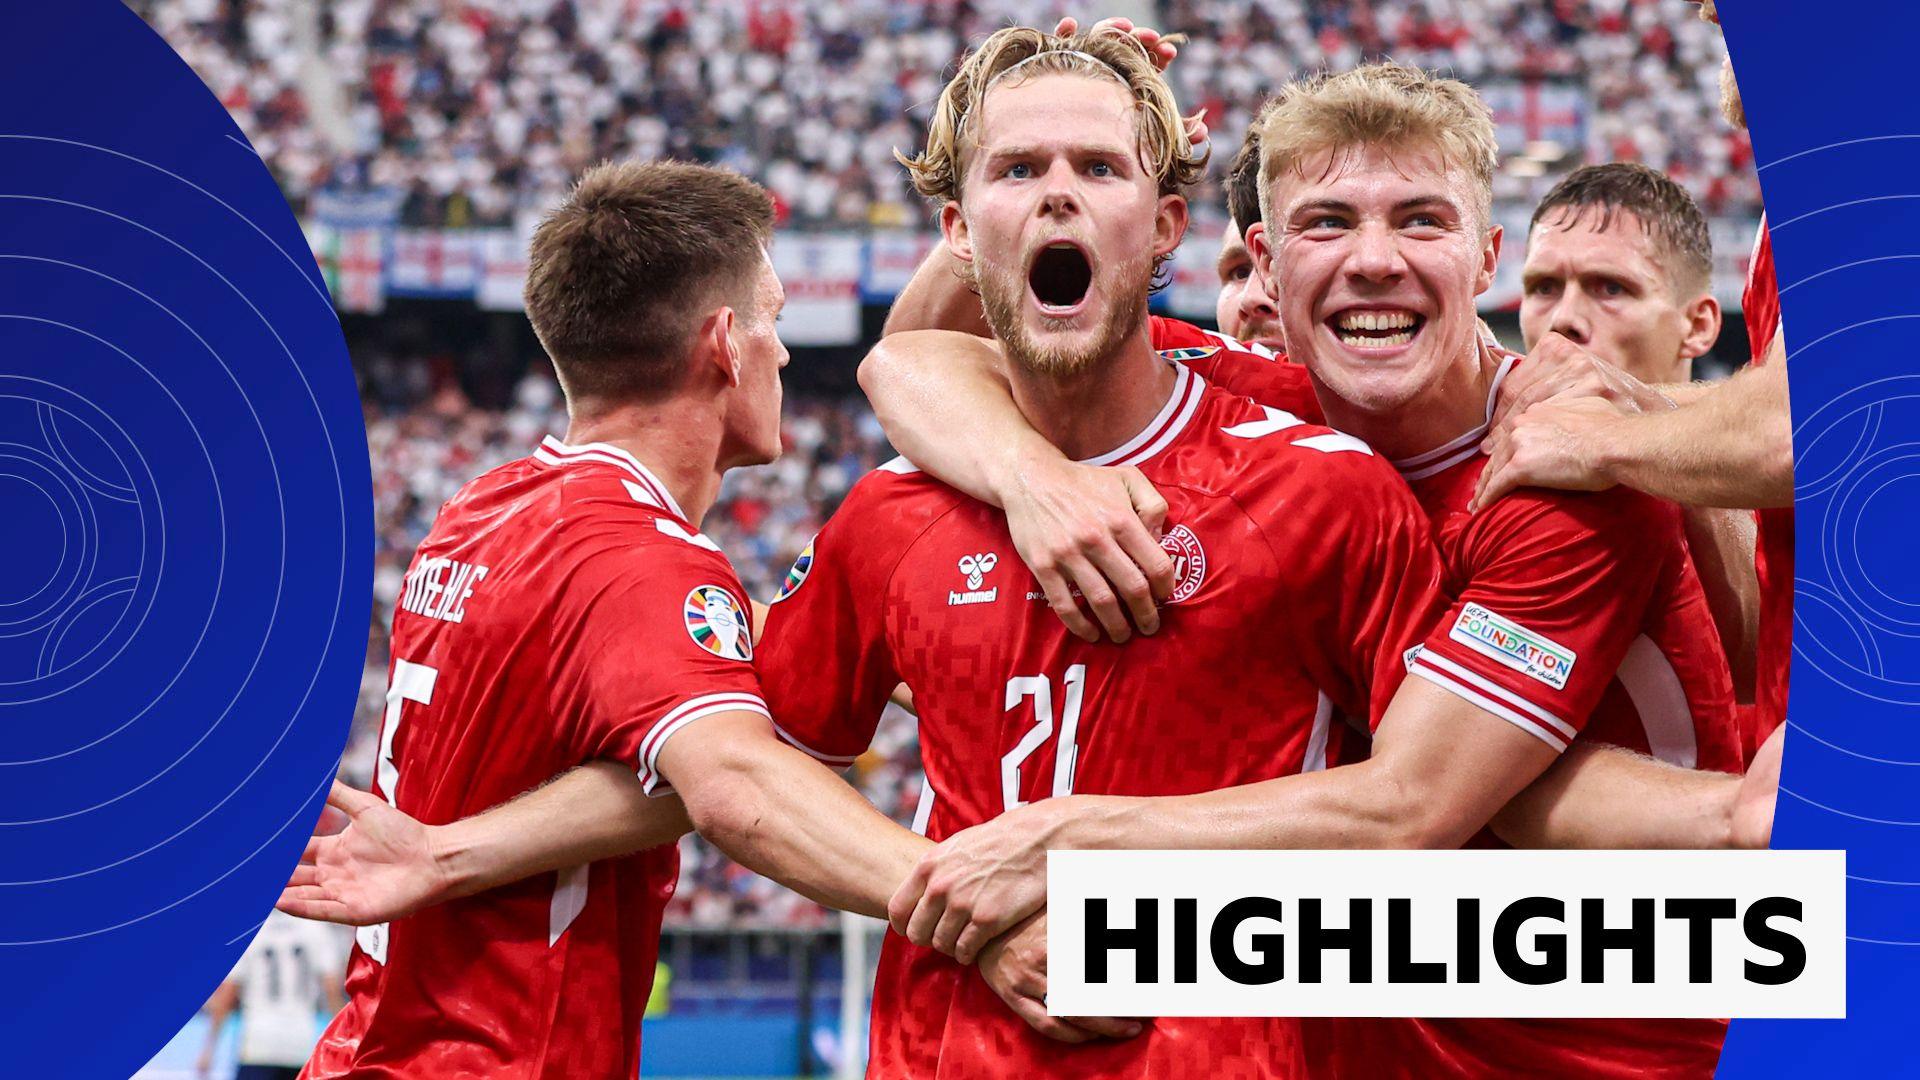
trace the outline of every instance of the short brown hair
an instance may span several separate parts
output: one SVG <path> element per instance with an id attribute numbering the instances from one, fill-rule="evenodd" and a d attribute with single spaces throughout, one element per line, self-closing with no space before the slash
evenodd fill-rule
<path id="1" fill-rule="evenodd" d="M 629 399 L 658 397 L 679 385 L 683 359 L 699 321 L 716 303 L 742 304 L 772 236 L 773 206 L 769 192 L 733 171 L 680 161 L 602 163 L 585 171 L 567 198 L 543 219 L 533 234 L 524 297 L 528 316 L 569 398 Z"/>
<path id="2" fill-rule="evenodd" d="M 1241 148 L 1233 158 L 1226 176 L 1228 211 L 1239 234 L 1243 237 L 1252 225 L 1263 220 L 1260 199 L 1260 143 L 1257 122 L 1249 131 Z"/>
<path id="3" fill-rule="evenodd" d="M 959 200 L 966 155 L 977 143 L 977 131 L 973 122 L 989 89 L 1018 66 L 1017 78 L 1070 73 L 1117 80 L 1135 102 L 1135 126 L 1145 164 L 1158 183 L 1160 194 L 1180 194 L 1197 182 L 1205 169 L 1205 156 L 1194 156 L 1170 86 L 1137 39 L 1130 35 L 1104 33 L 1057 37 L 1028 27 L 1007 27 L 991 35 L 965 60 L 939 96 L 929 127 L 926 147 L 916 156 L 895 155 L 908 169 L 918 193 L 936 200 Z M 1185 40 L 1171 34 L 1169 40 Z"/>
<path id="4" fill-rule="evenodd" d="M 1698 291 L 1710 288 L 1713 256 L 1711 234 L 1707 220 L 1692 196 L 1669 176 L 1638 162 L 1620 162 L 1579 167 L 1558 183 L 1535 208 L 1530 224 L 1534 229 L 1551 216 L 1550 225 L 1567 226 L 1591 208 L 1600 213 L 1594 231 L 1611 229 L 1619 212 L 1631 213 L 1638 219 L 1665 258 L 1661 260 L 1676 288 Z"/>
<path id="5" fill-rule="evenodd" d="M 1465 170 L 1476 182 L 1482 228 L 1491 226 L 1492 177 L 1497 166 L 1498 145 L 1491 111 L 1483 99 L 1467 84 L 1395 62 L 1370 63 L 1343 73 L 1316 75 L 1287 85 L 1264 109 L 1255 125 L 1260 143 L 1263 217 L 1272 217 L 1271 188 L 1276 176 L 1299 167 L 1311 155 L 1348 147 L 1375 146 L 1393 149 L 1423 145 L 1434 147 L 1449 165 Z"/>

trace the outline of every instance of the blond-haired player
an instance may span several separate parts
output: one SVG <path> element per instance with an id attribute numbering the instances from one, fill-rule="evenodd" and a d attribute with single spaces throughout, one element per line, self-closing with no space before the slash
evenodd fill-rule
<path id="1" fill-rule="evenodd" d="M 914 939 L 961 952 L 1040 901 L 1045 850 L 1051 847 L 1355 847 L 1459 844 L 1506 806 L 1500 827 L 1530 841 L 1567 829 L 1597 846 L 1708 842 L 1684 824 L 1701 791 L 1738 785 L 1602 752 L 1508 804 L 1581 735 L 1654 751 L 1684 764 L 1735 767 L 1727 676 L 1672 507 L 1627 492 L 1599 501 L 1540 495 L 1475 519 L 1464 512 L 1484 457 L 1476 451 L 1497 386 L 1514 362 L 1481 342 L 1473 299 L 1491 283 L 1500 237 L 1489 221 L 1494 137 L 1488 109 L 1465 85 L 1390 64 L 1289 86 L 1261 126 L 1263 216 L 1247 238 L 1265 273 L 1276 281 L 1289 345 L 1311 374 L 1329 420 L 1366 438 L 1412 480 L 1442 540 L 1456 594 L 1407 662 L 1412 674 L 1378 721 L 1371 757 L 1354 766 L 1177 798 L 1125 799 L 1073 796 L 1032 804 L 942 843 L 893 903 L 894 920 Z M 1651 1066 L 1710 1072 L 1722 1028 L 1711 1024 L 1670 1031 L 1658 1025 L 1510 1025 L 1431 1029 L 1400 1022 L 1362 1039 L 1338 1039 L 1346 1069 L 1442 1069 L 1457 1059 L 1496 1069 L 1533 1055 L 1575 1069 L 1628 1073 Z M 906 378 L 913 406 L 881 411 L 915 418 L 889 432 L 920 464 L 995 495 L 991 448 L 1019 426 L 987 359 L 955 366 L 959 343 L 934 366 L 938 337 L 889 339 L 887 366 L 927 368 Z M 1494 635 L 1537 643 L 1542 653 L 1524 662 L 1493 647 Z M 1334 538 L 1308 535 L 1289 551 L 1304 565 Z M 1651 828 L 1623 842 L 1618 831 L 1657 805 Z M 884 369 L 865 380 L 879 398 L 890 392 Z M 1161 636 L 1181 617 L 1176 603 L 1163 612 Z M 1214 371 L 1231 390 L 1237 373 L 1223 364 Z M 1274 424 L 1298 423 L 1269 404 Z M 1392 1044 L 1398 1059 L 1367 1056 Z"/>

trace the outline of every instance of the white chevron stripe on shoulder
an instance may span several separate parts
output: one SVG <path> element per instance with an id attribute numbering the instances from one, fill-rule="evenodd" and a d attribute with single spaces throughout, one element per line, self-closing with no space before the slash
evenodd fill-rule
<path id="1" fill-rule="evenodd" d="M 1303 425 L 1304 421 L 1289 412 L 1268 406 L 1262 406 L 1264 419 L 1249 421 L 1223 428 L 1224 433 L 1237 437 L 1249 439 L 1258 438 Z"/>
<path id="2" fill-rule="evenodd" d="M 691 532 L 677 522 L 664 518 L 655 518 L 656 529 L 664 535 L 678 539 L 697 547 L 717 553 L 723 553 L 721 548 L 716 543 L 702 533 Z"/>
<path id="3" fill-rule="evenodd" d="M 1369 456 L 1374 453 L 1368 444 L 1354 436 L 1334 431 L 1297 440 L 1294 445 L 1307 447 L 1327 453 L 1354 452 Z"/>

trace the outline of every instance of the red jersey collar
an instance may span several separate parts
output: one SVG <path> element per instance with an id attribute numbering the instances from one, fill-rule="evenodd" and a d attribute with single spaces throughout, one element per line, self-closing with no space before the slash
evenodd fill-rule
<path id="1" fill-rule="evenodd" d="M 1489 388 L 1482 423 L 1437 448 L 1392 463 L 1407 481 L 1417 481 L 1443 472 L 1478 455 L 1480 442 L 1485 438 L 1494 412 L 1500 387 L 1520 355 L 1497 350 L 1502 359 Z"/>
<path id="2" fill-rule="evenodd" d="M 550 435 L 545 437 L 533 455 L 534 460 L 545 465 L 559 467 L 588 463 L 613 465 L 630 475 L 633 479 L 627 485 L 629 491 L 637 500 L 668 512 L 685 521 L 686 516 L 663 483 L 633 455 L 619 447 L 604 443 L 593 443 L 576 446 L 567 444 Z"/>
<path id="3" fill-rule="evenodd" d="M 1185 364 L 1173 363 L 1176 381 L 1168 401 L 1143 430 L 1117 448 L 1101 455 L 1081 460 L 1082 464 L 1123 466 L 1141 464 L 1166 448 L 1185 428 L 1199 405 L 1206 383 Z"/>

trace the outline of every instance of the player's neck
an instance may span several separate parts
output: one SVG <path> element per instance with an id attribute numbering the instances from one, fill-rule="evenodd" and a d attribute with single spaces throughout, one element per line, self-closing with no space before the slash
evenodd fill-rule
<path id="1" fill-rule="evenodd" d="M 1049 376 L 1027 372 L 1016 364 L 1010 365 L 1010 382 L 1014 400 L 1032 427 L 1070 459 L 1093 458 L 1119 447 L 1146 428 L 1166 405 L 1175 383 L 1175 371 L 1152 350 L 1144 329 L 1129 338 L 1117 353 L 1092 364 L 1082 373 L 1071 376 Z"/>
<path id="2" fill-rule="evenodd" d="M 663 402 L 624 405 L 582 416 L 571 416 L 565 440 L 570 445 L 602 443 L 617 447 L 632 455 L 664 485 L 689 522 L 697 528 L 717 498 L 723 469 L 719 462 L 722 450 L 722 424 L 697 404 L 683 399 L 672 399 Z"/>
<path id="3" fill-rule="evenodd" d="M 1502 361 L 1476 335 L 1469 355 L 1452 365 L 1404 406 L 1380 413 L 1359 410 L 1321 389 L 1323 406 L 1329 425 L 1362 439 L 1390 460 L 1409 458 L 1441 447 L 1487 421 L 1487 402 Z"/>

